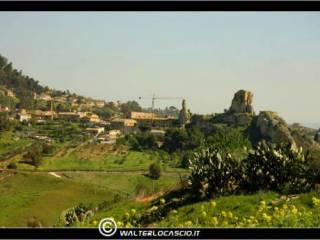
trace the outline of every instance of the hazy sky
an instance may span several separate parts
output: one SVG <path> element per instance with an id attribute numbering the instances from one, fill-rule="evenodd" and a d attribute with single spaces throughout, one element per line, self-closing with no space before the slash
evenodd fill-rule
<path id="1" fill-rule="evenodd" d="M 73 92 L 107 100 L 138 100 L 138 96 L 149 97 L 154 93 L 161 97 L 185 97 L 192 112 L 203 113 L 221 112 L 230 105 L 234 92 L 240 89 L 246 89 L 254 92 L 254 107 L 257 112 L 261 110 L 275 110 L 289 122 L 320 123 L 320 13 L 314 12 L 178 12 L 63 12 L 22 13 L 8 12 L 0 12 L 0 53 L 13 62 L 15 67 L 44 84 L 61 90 L 68 89 Z M 158 100 L 155 106 L 174 105 L 180 107 L 180 100 Z M 139 100 L 140 105 L 151 106 L 151 100 Z"/>

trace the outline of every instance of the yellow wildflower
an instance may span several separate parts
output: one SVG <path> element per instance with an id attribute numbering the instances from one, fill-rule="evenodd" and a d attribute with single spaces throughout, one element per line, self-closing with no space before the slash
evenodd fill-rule
<path id="1" fill-rule="evenodd" d="M 203 210 L 202 215 L 203 217 L 207 217 L 207 213 L 204 211 Z"/>
<path id="2" fill-rule="evenodd" d="M 135 209 L 131 209 L 132 216 L 133 215 L 135 215 L 136 211 Z"/>
<path id="3" fill-rule="evenodd" d="M 216 206 L 216 202 L 212 200 L 210 203 L 212 208 L 215 208 Z"/>
<path id="4" fill-rule="evenodd" d="M 185 225 L 189 227 L 193 226 L 192 225 L 192 221 L 188 220 L 190 221 L 185 222 Z"/>
<path id="5" fill-rule="evenodd" d="M 212 220 L 212 224 L 216 226 L 218 224 L 218 220 L 217 217 L 212 217 L 211 222 Z"/>
<path id="6" fill-rule="evenodd" d="M 221 214 L 223 217 L 227 217 L 227 213 L 224 211 L 222 211 Z"/>
<path id="7" fill-rule="evenodd" d="M 263 219 L 267 222 L 270 222 L 272 218 L 272 217 L 268 215 L 265 213 L 262 214 Z"/>

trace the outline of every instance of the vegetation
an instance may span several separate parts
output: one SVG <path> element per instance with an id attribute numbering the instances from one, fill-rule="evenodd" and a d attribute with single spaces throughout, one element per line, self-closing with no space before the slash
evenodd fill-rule
<path id="1" fill-rule="evenodd" d="M 226 154 L 223 158 L 217 149 L 211 148 L 203 149 L 199 152 L 194 154 L 190 164 L 191 173 L 190 178 L 190 184 L 193 190 L 200 191 L 204 195 L 208 196 L 212 194 L 226 194 L 235 193 L 240 191 L 253 192 L 260 190 L 265 190 L 280 191 L 288 193 L 298 193 L 310 191 L 315 185 L 319 176 L 319 169 L 312 168 L 309 155 L 308 153 L 303 153 L 302 148 L 297 149 L 290 145 L 276 145 L 263 142 L 258 144 L 257 148 L 249 152 L 247 158 L 240 160 L 235 159 L 230 154 Z"/>
<path id="2" fill-rule="evenodd" d="M 156 180 L 160 178 L 161 174 L 161 169 L 160 165 L 156 163 L 152 163 L 149 167 L 149 169 L 148 176 L 153 179 Z"/>
<path id="3" fill-rule="evenodd" d="M 12 63 L 8 62 L 7 59 L 0 55 L 0 84 L 10 89 L 14 90 L 19 100 L 20 98 L 24 100 L 16 104 L 22 108 L 29 108 L 34 105 L 33 98 L 33 91 L 39 94 L 45 91 L 47 88 L 42 87 L 37 81 L 29 77 L 22 74 L 22 72 L 17 70 L 12 67 Z"/>
<path id="4" fill-rule="evenodd" d="M 42 156 L 42 147 L 38 145 L 33 145 L 23 156 L 23 162 L 26 163 L 30 164 L 36 167 L 38 167 L 40 165 Z"/>

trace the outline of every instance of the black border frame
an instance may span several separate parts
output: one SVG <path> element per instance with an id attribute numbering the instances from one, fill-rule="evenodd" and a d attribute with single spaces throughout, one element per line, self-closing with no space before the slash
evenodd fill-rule
<path id="1" fill-rule="evenodd" d="M 320 2 L 316 1 L 278 1 L 273 0 L 269 1 L 0 1 L 0 11 L 320 11 Z"/>

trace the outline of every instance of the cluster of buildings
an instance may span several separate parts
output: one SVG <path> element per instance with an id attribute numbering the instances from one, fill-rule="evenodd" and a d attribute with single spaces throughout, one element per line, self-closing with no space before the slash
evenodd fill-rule
<path id="1" fill-rule="evenodd" d="M 99 100 L 88 98 L 80 98 L 76 96 L 65 94 L 57 96 L 52 96 L 48 93 L 36 94 L 38 93 L 33 93 L 33 98 L 36 100 L 59 103 L 70 103 L 72 108 L 75 109 L 85 109 L 94 107 L 101 108 L 105 106 L 106 102 L 103 100 Z"/>
<path id="2" fill-rule="evenodd" d="M 145 112 L 140 112 L 132 111 L 127 116 L 121 117 L 115 117 L 108 119 L 102 119 L 96 114 L 90 111 L 95 107 L 101 108 L 107 105 L 117 108 L 120 108 L 122 102 L 118 101 L 106 103 L 105 101 L 81 97 L 69 94 L 63 94 L 58 96 L 48 93 L 36 94 L 35 92 L 32 97 L 36 100 L 46 101 L 51 103 L 51 110 L 46 111 L 38 110 L 32 110 L 28 111 L 24 109 L 19 110 L 13 113 L 9 108 L 0 105 L 0 112 L 10 112 L 10 118 L 19 120 L 21 122 L 27 122 L 32 121 L 43 122 L 47 120 L 61 120 L 74 121 L 85 120 L 91 123 L 91 127 L 86 129 L 86 132 L 94 135 L 99 142 L 104 143 L 114 143 L 119 136 L 133 133 L 137 133 L 141 131 L 148 131 L 152 134 L 157 135 L 164 135 L 165 129 L 173 126 L 177 123 L 181 125 L 181 119 L 186 122 L 186 113 L 182 113 L 179 119 L 172 117 L 158 117 L 155 113 Z M 67 103 L 71 104 L 73 111 L 65 112 L 57 112 L 53 110 L 53 103 Z M 5 91 L 5 96 L 15 96 L 12 91 Z M 186 111 L 185 106 L 185 101 L 184 99 L 181 112 Z M 104 131 L 108 129 L 108 133 Z"/>
<path id="3" fill-rule="evenodd" d="M 62 120 L 77 121 L 75 120 L 81 119 L 86 120 L 90 122 L 95 124 L 99 124 L 103 125 L 108 124 L 107 122 L 101 119 L 100 119 L 98 115 L 91 112 L 64 112 L 46 111 L 38 110 L 30 111 L 26 111 L 24 108 L 17 113 L 17 118 L 20 122 L 29 121 L 32 119 L 41 122 L 39 121 L 48 120 L 56 120 L 54 119 Z"/>

